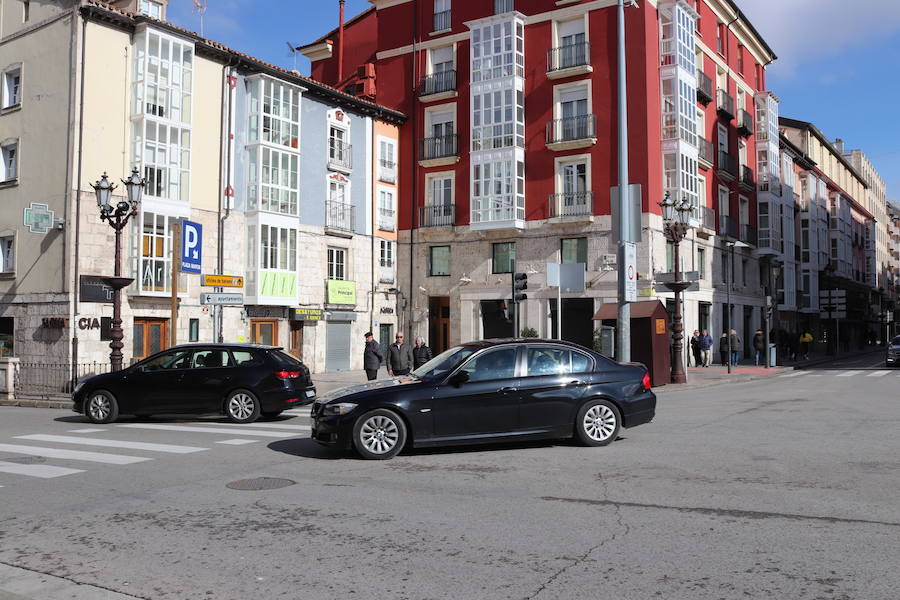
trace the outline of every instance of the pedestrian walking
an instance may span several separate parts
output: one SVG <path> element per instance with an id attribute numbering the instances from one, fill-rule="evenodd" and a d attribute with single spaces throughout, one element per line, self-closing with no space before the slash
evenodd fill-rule
<path id="1" fill-rule="evenodd" d="M 415 340 L 415 346 L 413 350 L 413 359 L 414 369 L 417 369 L 424 364 L 433 358 L 432 350 L 426 345 L 424 339 L 418 336 Z"/>
<path id="2" fill-rule="evenodd" d="M 404 333 L 397 333 L 395 337 L 395 343 L 390 345 L 388 355 L 387 367 L 389 375 L 394 376 L 409 374 L 413 364 L 413 355 L 411 347 L 404 341 Z"/>
<path id="3" fill-rule="evenodd" d="M 721 364 L 726 367 L 729 363 L 729 337 L 727 331 L 723 331 L 719 343 L 719 349 Z"/>
<path id="4" fill-rule="evenodd" d="M 365 333 L 365 344 L 363 360 L 363 364 L 368 380 L 373 380 L 377 378 L 377 372 L 384 360 L 384 358 L 379 343 L 375 341 L 372 332 Z"/>
<path id="5" fill-rule="evenodd" d="M 706 330 L 702 330 L 701 334 L 698 340 L 698 344 L 701 356 L 701 367 L 709 367 L 711 363 L 711 351 L 713 344 L 713 340 Z"/>
<path id="6" fill-rule="evenodd" d="M 741 352 L 739 349 L 741 346 L 742 341 L 735 329 L 731 329 L 730 336 L 730 341 L 732 353 L 732 364 L 735 365 L 739 364 L 741 359 Z"/>
<path id="7" fill-rule="evenodd" d="M 813 337 L 811 333 L 806 329 L 799 339 L 800 347 L 800 355 L 803 355 L 804 360 L 808 360 L 809 358 L 810 345 L 813 341 Z"/>
<path id="8" fill-rule="evenodd" d="M 691 355 L 693 356 L 694 367 L 700 367 L 702 363 L 701 353 L 699 344 L 700 334 L 699 330 L 694 330 L 694 331 L 690 340 Z"/>
<path id="9" fill-rule="evenodd" d="M 761 329 L 757 329 L 753 338 L 753 344 L 755 355 L 755 365 L 758 367 L 764 356 L 765 344 L 765 335 Z"/>

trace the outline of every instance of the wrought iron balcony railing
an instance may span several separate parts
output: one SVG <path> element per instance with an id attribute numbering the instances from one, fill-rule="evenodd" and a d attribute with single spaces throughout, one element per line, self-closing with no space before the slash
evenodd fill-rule
<path id="1" fill-rule="evenodd" d="M 719 222 L 719 235 L 725 237 L 730 237 L 736 239 L 738 238 L 738 229 L 736 220 L 728 215 L 720 215 Z"/>
<path id="2" fill-rule="evenodd" d="M 569 44 L 550 49 L 547 53 L 548 72 L 587 65 L 590 57 L 590 45 L 587 41 L 582 43 Z"/>
<path id="3" fill-rule="evenodd" d="M 329 145 L 328 165 L 330 168 L 347 169 L 352 169 L 351 153 L 352 146 L 333 138 L 329 138 Z"/>
<path id="4" fill-rule="evenodd" d="M 587 191 L 580 192 L 568 192 L 552 194 L 549 195 L 549 217 L 589 216 L 593 214 L 593 192 Z"/>
<path id="5" fill-rule="evenodd" d="M 697 80 L 698 84 L 697 89 L 697 97 L 699 101 L 705 105 L 707 105 L 714 99 L 713 90 L 713 82 L 711 78 L 701 71 L 698 70 L 697 75 Z"/>
<path id="6" fill-rule="evenodd" d="M 595 119 L 593 114 L 583 115 L 552 120 L 547 122 L 546 132 L 548 144 L 596 138 L 596 134 Z"/>
<path id="7" fill-rule="evenodd" d="M 420 227 L 432 227 L 453 226 L 455 223 L 455 204 L 438 204 L 436 205 L 427 205 L 420 207 Z"/>
<path id="8" fill-rule="evenodd" d="M 420 160 L 431 160 L 441 158 L 453 157 L 459 155 L 458 144 L 458 134 L 452 134 L 443 136 L 420 139 Z"/>
<path id="9" fill-rule="evenodd" d="M 420 82 L 419 96 L 426 96 L 456 90 L 457 88 L 456 70 L 452 70 L 439 71 L 423 77 Z"/>
<path id="10" fill-rule="evenodd" d="M 724 116 L 728 117 L 729 120 L 735 117 L 735 103 L 734 98 L 723 89 L 719 89 L 717 92 L 717 111 Z"/>
<path id="11" fill-rule="evenodd" d="M 326 203 L 326 228 L 339 231 L 349 232 L 353 232 L 354 214 L 354 208 L 352 204 L 338 201 L 328 200 Z"/>
<path id="12" fill-rule="evenodd" d="M 731 175 L 732 178 L 737 177 L 738 173 L 737 162 L 734 156 L 724 151 L 720 150 L 718 153 L 718 169 L 723 172 Z"/>

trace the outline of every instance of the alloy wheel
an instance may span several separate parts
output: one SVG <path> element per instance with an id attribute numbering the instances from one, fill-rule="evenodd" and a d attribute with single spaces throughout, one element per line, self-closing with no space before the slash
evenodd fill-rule
<path id="1" fill-rule="evenodd" d="M 255 408 L 255 399 L 245 393 L 238 393 L 233 395 L 229 401 L 228 408 L 229 414 L 234 418 L 240 420 L 248 419 L 253 413 Z"/>
<path id="2" fill-rule="evenodd" d="M 359 434 L 360 440 L 366 449 L 375 454 L 384 454 L 392 450 L 397 444 L 399 437 L 399 431 L 395 422 L 391 419 L 382 415 L 375 415 L 365 421 L 362 426 Z"/>
<path id="3" fill-rule="evenodd" d="M 105 420 L 109 417 L 111 410 L 111 404 L 108 397 L 103 394 L 96 394 L 89 400 L 88 408 L 90 415 L 94 420 L 99 421 Z"/>
<path id="4" fill-rule="evenodd" d="M 606 441 L 616 431 L 616 415 L 607 405 L 599 404 L 590 408 L 585 414 L 583 421 L 583 427 L 586 434 L 592 439 L 599 442 Z"/>

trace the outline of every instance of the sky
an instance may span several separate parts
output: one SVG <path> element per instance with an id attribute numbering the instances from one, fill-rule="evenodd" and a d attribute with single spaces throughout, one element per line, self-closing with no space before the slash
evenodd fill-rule
<path id="1" fill-rule="evenodd" d="M 736 0 L 739 6 L 779 58 L 768 69 L 768 87 L 781 99 L 780 115 L 814 123 L 829 139 L 843 138 L 848 149 L 863 149 L 888 185 L 888 196 L 900 202 L 900 70 L 900 2 L 896 0 Z M 203 19 L 203 35 L 271 63 L 309 74 L 309 62 L 303 55 L 289 52 L 288 45 L 306 45 L 338 25 L 338 0 L 208 0 L 208 9 Z M 200 32 L 200 17 L 192 11 L 194 0 L 169 0 L 168 19 L 177 25 Z M 367 0 L 346 0 L 345 18 L 349 19 L 372 6 Z"/>

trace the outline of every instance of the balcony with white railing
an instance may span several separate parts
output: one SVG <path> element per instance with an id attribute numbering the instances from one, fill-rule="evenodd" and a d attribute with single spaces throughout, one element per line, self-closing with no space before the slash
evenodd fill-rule
<path id="1" fill-rule="evenodd" d="M 550 194 L 548 201 L 548 214 L 551 219 L 569 222 L 577 220 L 585 220 L 589 221 L 593 220 L 593 192 L 587 191 L 579 192 L 567 192 Z"/>
<path id="2" fill-rule="evenodd" d="M 590 45 L 588 42 L 568 44 L 547 50 L 547 78 L 552 79 L 559 79 L 589 73 L 593 71 L 590 61 Z"/>
<path id="3" fill-rule="evenodd" d="M 420 207 L 420 227 L 426 228 L 437 227 L 451 227 L 455 225 L 455 204 L 439 204 L 437 205 L 427 205 Z"/>
<path id="4" fill-rule="evenodd" d="M 394 161 L 383 159 L 379 159 L 378 168 L 378 180 L 385 183 L 396 183 L 397 176 L 396 165 Z"/>
<path id="5" fill-rule="evenodd" d="M 326 203 L 326 217 L 325 226 L 326 232 L 352 235 L 354 223 L 354 208 L 352 204 L 338 201 L 328 200 Z"/>
<path id="6" fill-rule="evenodd" d="M 391 232 L 396 230 L 396 220 L 395 211 L 392 209 L 380 207 L 379 206 L 377 224 L 379 230 Z"/>
<path id="7" fill-rule="evenodd" d="M 349 172 L 352 168 L 351 154 L 352 146 L 341 141 L 335 138 L 329 138 L 328 161 L 328 168 L 334 170 Z"/>

